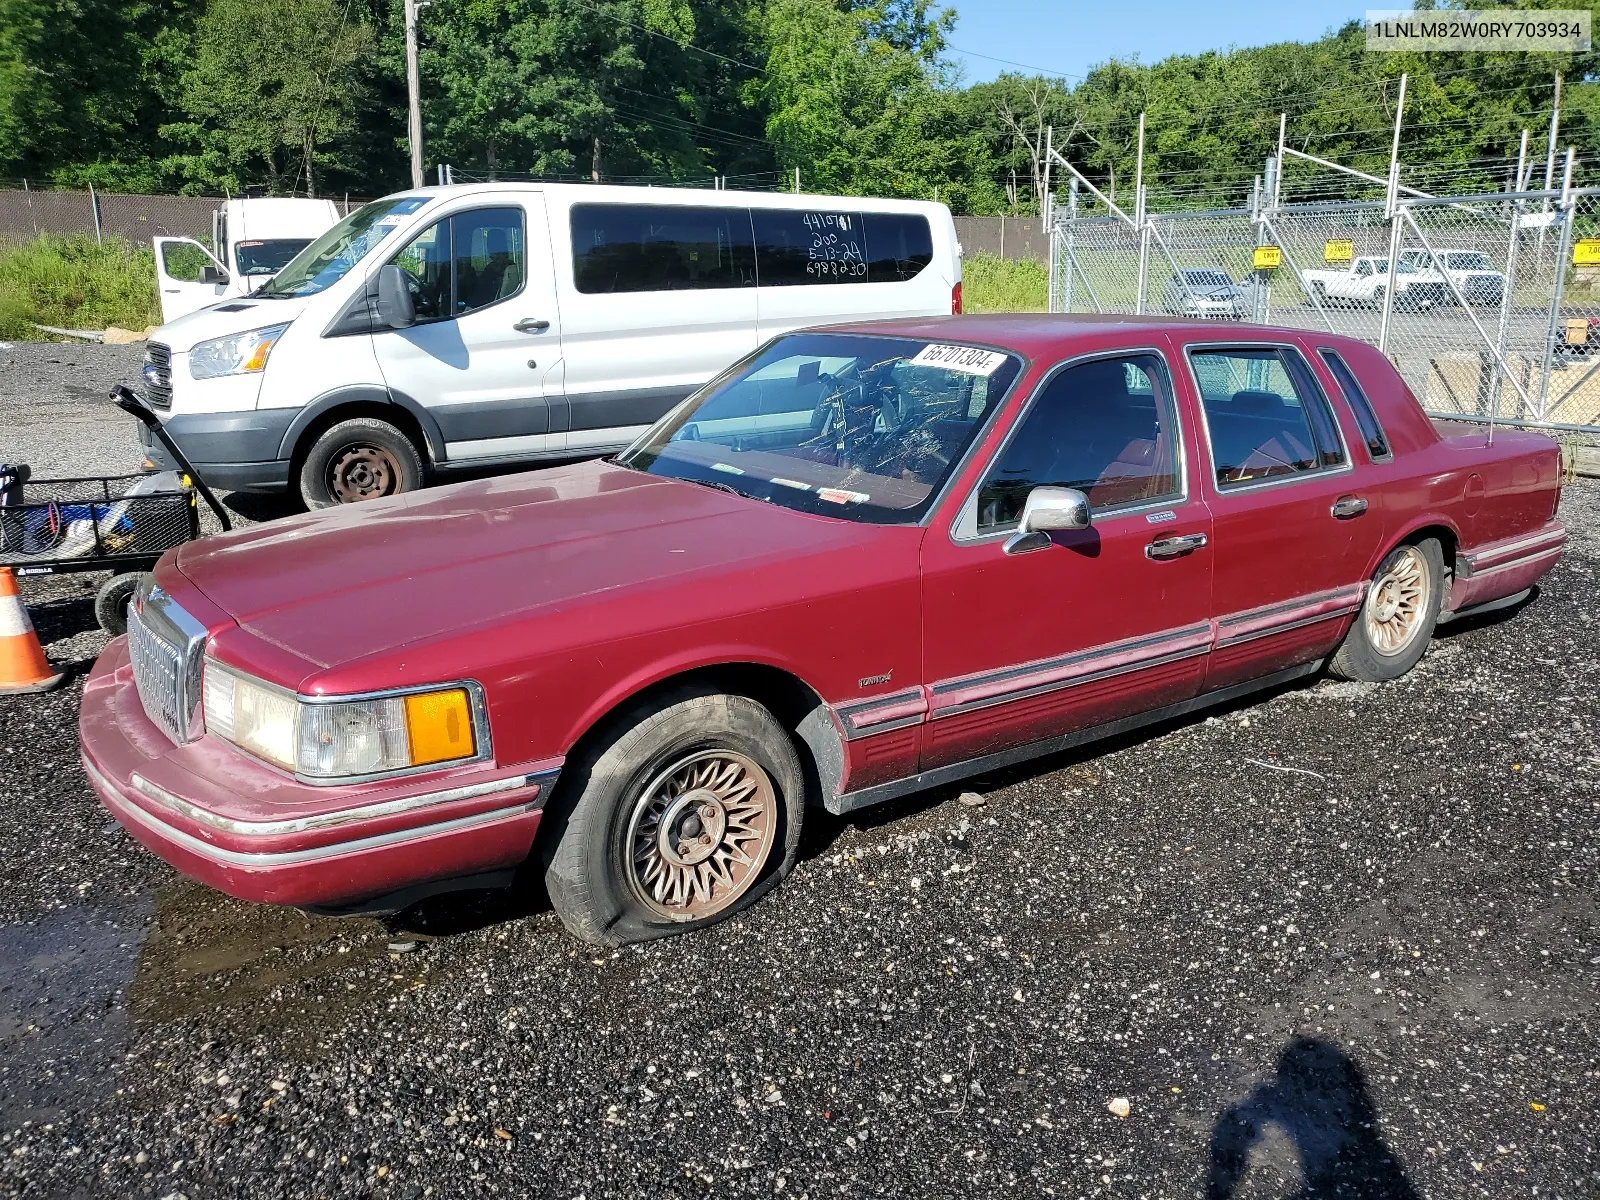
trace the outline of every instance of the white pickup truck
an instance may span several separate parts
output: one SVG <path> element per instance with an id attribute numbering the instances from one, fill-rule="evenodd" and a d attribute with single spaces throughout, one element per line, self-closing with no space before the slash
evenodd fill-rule
<path id="1" fill-rule="evenodd" d="M 1500 304 L 1505 288 L 1505 276 L 1496 269 L 1489 255 L 1479 251 L 1443 250 L 1438 252 L 1448 278 L 1466 301 L 1473 305 L 1491 306 Z M 1433 268 L 1433 260 L 1425 249 L 1402 250 L 1399 261 L 1402 269 L 1408 266 L 1424 271 Z"/>
<path id="2" fill-rule="evenodd" d="M 1388 283 L 1388 260 L 1386 256 L 1362 256 L 1354 259 L 1346 270 L 1320 269 L 1304 271 L 1304 278 L 1319 300 L 1366 303 L 1382 307 Z M 1442 278 L 1434 271 L 1421 267 L 1402 256 L 1396 269 L 1396 306 L 1407 310 L 1421 310 L 1436 306 L 1446 299 L 1449 290 Z"/>

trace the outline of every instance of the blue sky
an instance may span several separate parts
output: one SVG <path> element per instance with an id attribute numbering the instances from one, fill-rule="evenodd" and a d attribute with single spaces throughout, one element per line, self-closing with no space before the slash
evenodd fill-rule
<path id="1" fill-rule="evenodd" d="M 992 59 L 1013 60 L 1054 73 L 1081 77 L 1092 67 L 1113 57 L 1137 56 L 1149 64 L 1174 53 L 1192 53 L 1276 42 L 1314 40 L 1350 19 L 1363 16 L 1371 0 L 1341 3 L 1336 0 L 1099 0 L 1094 2 L 1049 0 L 953 0 L 959 17 L 951 42 L 970 82 L 979 82 L 1015 68 Z"/>

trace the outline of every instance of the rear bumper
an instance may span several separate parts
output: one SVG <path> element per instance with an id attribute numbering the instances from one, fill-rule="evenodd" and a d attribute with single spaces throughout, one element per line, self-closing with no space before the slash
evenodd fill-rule
<path id="1" fill-rule="evenodd" d="M 528 857 L 560 763 L 535 765 L 533 770 L 515 774 L 492 766 L 413 777 L 385 784 L 330 787 L 306 786 L 210 738 L 175 747 L 144 714 L 134 686 L 124 638 L 110 643 L 86 682 L 80 718 L 81 761 L 92 788 L 109 811 L 140 843 L 183 873 L 240 899 L 285 905 L 339 907 L 435 881 L 514 868 Z"/>
<path id="2" fill-rule="evenodd" d="M 1567 536 L 1564 523 L 1553 519 L 1538 531 L 1484 544 L 1458 554 L 1455 577 L 1445 607 L 1451 612 L 1459 612 L 1519 593 L 1532 586 L 1558 562 L 1564 552 Z"/>

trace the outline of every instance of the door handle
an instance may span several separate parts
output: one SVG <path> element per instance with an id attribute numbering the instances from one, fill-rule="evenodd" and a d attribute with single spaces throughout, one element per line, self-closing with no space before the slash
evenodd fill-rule
<path id="1" fill-rule="evenodd" d="M 544 332 L 550 328 L 550 323 L 547 319 L 525 318 L 513 324 L 513 329 L 519 332 L 530 333 Z"/>
<path id="2" fill-rule="evenodd" d="M 1153 560 L 1162 560 L 1174 558 L 1187 554 L 1204 547 L 1208 544 L 1207 536 L 1201 532 L 1158 539 L 1148 544 L 1145 548 L 1146 557 Z"/>
<path id="3" fill-rule="evenodd" d="M 1331 516 L 1337 519 L 1346 519 L 1361 515 L 1368 509 L 1368 501 L 1362 497 L 1351 495 L 1341 497 L 1335 501 L 1330 510 Z"/>

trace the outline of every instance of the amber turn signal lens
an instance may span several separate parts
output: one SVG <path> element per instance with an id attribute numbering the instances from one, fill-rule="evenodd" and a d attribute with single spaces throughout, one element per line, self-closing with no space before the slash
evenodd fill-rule
<path id="1" fill-rule="evenodd" d="M 464 689 L 408 695 L 404 698 L 407 730 L 409 738 L 412 766 L 472 757 L 476 750 L 468 696 Z"/>

